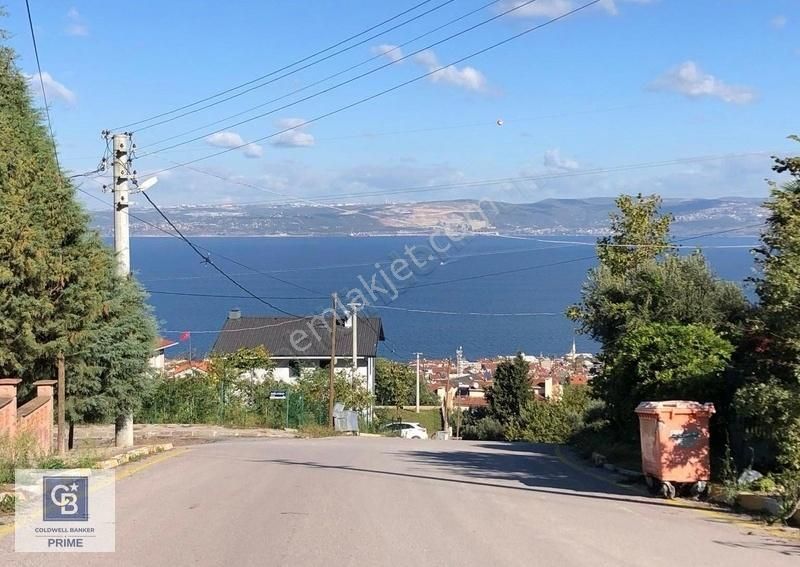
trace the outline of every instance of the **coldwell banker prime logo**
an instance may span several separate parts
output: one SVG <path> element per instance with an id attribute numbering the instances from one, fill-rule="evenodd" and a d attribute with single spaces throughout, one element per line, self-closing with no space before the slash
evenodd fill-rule
<path id="1" fill-rule="evenodd" d="M 15 551 L 24 552 L 113 552 L 115 548 L 115 477 L 112 470 L 74 469 L 60 471 L 36 469 L 16 469 Z"/>
<path id="2" fill-rule="evenodd" d="M 53 476 L 43 477 L 43 520 L 47 522 L 82 521 L 88 521 L 88 477 L 82 476 L 71 477 Z"/>

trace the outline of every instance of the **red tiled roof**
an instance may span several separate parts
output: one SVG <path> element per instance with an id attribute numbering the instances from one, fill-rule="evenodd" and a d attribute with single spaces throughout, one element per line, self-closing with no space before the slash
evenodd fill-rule
<path id="1" fill-rule="evenodd" d="M 191 370 L 195 370 L 204 373 L 208 373 L 209 369 L 209 362 L 205 360 L 201 360 L 199 361 L 181 361 L 167 369 L 167 374 L 170 376 L 174 376 Z"/>

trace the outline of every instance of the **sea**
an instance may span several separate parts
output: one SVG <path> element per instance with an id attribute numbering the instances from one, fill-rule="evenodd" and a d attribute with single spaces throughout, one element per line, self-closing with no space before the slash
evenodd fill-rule
<path id="1" fill-rule="evenodd" d="M 132 269 L 147 291 L 162 336 L 181 341 L 167 352 L 169 357 L 185 356 L 191 350 L 194 357 L 209 353 L 230 309 L 239 308 L 243 315 L 282 315 L 277 309 L 297 316 L 317 314 L 331 305 L 331 294 L 337 292 L 342 299 L 367 303 L 366 314 L 381 317 L 386 340 L 379 346 L 379 355 L 409 361 L 417 351 L 427 358 L 453 357 L 460 346 L 467 360 L 521 352 L 534 355 L 562 355 L 570 350 L 574 339 L 579 352 L 595 352 L 598 346 L 589 337 L 576 333 L 574 324 L 563 315 L 566 309 L 578 300 L 588 270 L 596 265 L 594 238 L 569 236 L 516 237 L 468 236 L 458 241 L 421 236 L 321 237 L 192 237 L 205 259 L 178 238 L 134 237 L 131 241 Z M 701 247 L 712 267 L 721 278 L 741 283 L 750 296 L 753 288 L 745 281 L 755 273 L 751 250 L 758 242 L 752 237 L 714 237 L 683 242 L 683 246 Z M 211 262 L 231 277 L 241 288 L 214 269 Z"/>

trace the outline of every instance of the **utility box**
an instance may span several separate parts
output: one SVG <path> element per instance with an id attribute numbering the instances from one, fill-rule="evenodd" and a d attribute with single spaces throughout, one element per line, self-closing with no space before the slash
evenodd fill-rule
<path id="1" fill-rule="evenodd" d="M 336 403 L 334 407 L 334 429 L 338 432 L 348 432 L 357 434 L 359 431 L 359 425 L 358 412 L 344 409 L 344 405 L 341 403 Z"/>
<path id="2" fill-rule="evenodd" d="M 680 485 L 690 485 L 692 493 L 696 495 L 704 492 L 711 475 L 710 465 L 709 428 L 709 421 L 715 410 L 713 404 L 690 401 L 647 401 L 639 404 L 635 411 L 639 418 L 642 461 L 642 470 L 650 488 L 668 498 L 674 498 Z"/>

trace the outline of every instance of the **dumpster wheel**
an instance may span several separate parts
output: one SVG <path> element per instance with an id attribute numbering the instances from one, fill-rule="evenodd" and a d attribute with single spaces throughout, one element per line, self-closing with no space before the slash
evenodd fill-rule
<path id="1" fill-rule="evenodd" d="M 676 495 L 676 489 L 674 485 L 668 481 L 663 481 L 660 488 L 660 492 L 663 497 L 670 500 L 674 499 Z"/>

